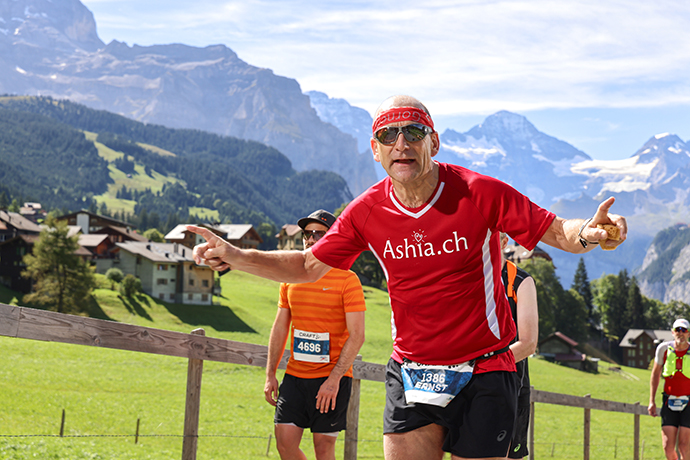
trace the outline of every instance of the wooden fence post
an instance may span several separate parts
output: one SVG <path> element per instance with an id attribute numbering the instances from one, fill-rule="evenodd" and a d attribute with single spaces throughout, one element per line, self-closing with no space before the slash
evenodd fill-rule
<path id="1" fill-rule="evenodd" d="M 65 409 L 63 409 L 62 412 L 61 422 L 60 431 L 60 437 L 63 437 L 64 433 L 65 417 Z"/>
<path id="2" fill-rule="evenodd" d="M 634 441 L 633 445 L 634 453 L 634 460 L 640 460 L 639 450 L 640 430 L 640 416 L 637 412 L 634 416 Z M 635 404 L 640 405 L 640 401 Z"/>
<path id="3" fill-rule="evenodd" d="M 198 440 L 199 413 L 201 381 L 203 369 L 203 360 L 190 357 L 188 365 L 186 401 L 184 427 L 183 447 L 182 452 L 182 460 L 196 460 L 196 455 Z M 205 330 L 202 328 L 192 330 L 191 334 L 205 336 Z"/>
<path id="4" fill-rule="evenodd" d="M 590 438 L 591 416 L 591 411 L 590 407 L 584 407 L 584 431 L 583 450 L 584 448 L 583 457 L 584 460 L 590 460 Z M 591 394 L 588 394 L 583 397 L 587 398 L 591 398 Z"/>
<path id="5" fill-rule="evenodd" d="M 345 436 L 344 453 L 343 460 L 357 460 L 358 426 L 361 386 L 361 380 L 353 378 L 352 381 L 352 388 L 347 413 L 347 420 Z M 356 361 L 362 361 L 362 356 L 357 354 Z"/>
<path id="6" fill-rule="evenodd" d="M 528 444 L 529 456 L 529 460 L 535 460 L 534 445 L 534 432 L 535 410 L 535 402 L 531 401 L 529 428 L 529 439 Z M 532 385 L 531 389 L 533 392 L 534 388 Z"/>

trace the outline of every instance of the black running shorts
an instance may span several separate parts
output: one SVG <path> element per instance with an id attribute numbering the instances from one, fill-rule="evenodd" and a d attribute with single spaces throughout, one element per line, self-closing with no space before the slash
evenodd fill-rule
<path id="1" fill-rule="evenodd" d="M 669 409 L 667 401 L 668 401 L 668 395 L 663 392 L 663 405 L 660 412 L 662 422 L 662 426 L 686 427 L 690 428 L 690 403 L 681 411 L 674 411 Z"/>
<path id="2" fill-rule="evenodd" d="M 341 377 L 340 386 L 336 400 L 336 408 L 322 415 L 316 408 L 316 399 L 320 386 L 326 381 L 327 377 L 310 379 L 296 377 L 289 374 L 285 374 L 279 389 L 279 395 L 273 423 L 291 423 L 303 429 L 310 428 L 313 433 L 329 433 L 341 431 L 346 429 L 346 418 L 352 383 L 352 377 Z"/>
<path id="3" fill-rule="evenodd" d="M 390 358 L 386 372 L 386 404 L 384 412 L 384 433 L 404 433 L 434 423 L 444 427 L 448 430 L 443 446 L 443 450 L 457 456 L 471 458 L 494 457 L 503 457 L 507 454 L 513 433 L 517 407 L 517 385 L 515 372 L 496 371 L 473 375 L 465 388 L 445 408 L 426 404 L 406 404 L 400 368 L 400 364 Z"/>

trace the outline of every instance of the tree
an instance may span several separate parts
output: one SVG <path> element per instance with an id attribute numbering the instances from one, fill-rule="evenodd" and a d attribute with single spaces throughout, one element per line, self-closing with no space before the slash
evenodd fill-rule
<path id="1" fill-rule="evenodd" d="M 674 321 L 679 318 L 683 318 L 687 319 L 690 318 L 690 305 L 678 300 L 672 300 L 667 304 L 660 306 L 661 325 L 657 326 L 661 329 L 670 329 Z"/>
<path id="2" fill-rule="evenodd" d="M 151 241 L 161 243 L 165 242 L 164 236 L 158 229 L 154 228 L 150 228 L 143 233 L 143 236 Z"/>
<path id="3" fill-rule="evenodd" d="M 576 270 L 571 288 L 580 295 L 587 308 L 587 322 L 590 329 L 590 333 L 595 332 L 600 320 L 594 308 L 592 289 L 588 277 L 584 260 L 581 256 Z"/>
<path id="4" fill-rule="evenodd" d="M 58 222 L 50 214 L 46 221 L 47 228 L 42 231 L 32 253 L 25 256 L 24 261 L 26 268 L 21 275 L 34 280 L 33 292 L 24 297 L 25 302 L 62 313 L 75 313 L 87 311 L 88 306 L 87 302 L 92 290 L 95 286 L 95 278 L 89 266 L 75 252 L 79 247 L 77 236 L 68 237 L 68 227 L 66 222 Z"/>
<path id="5" fill-rule="evenodd" d="M 124 276 L 123 272 L 118 268 L 111 268 L 106 271 L 105 276 L 108 280 L 113 281 L 111 282 L 119 283 L 123 280 Z"/>
<path id="6" fill-rule="evenodd" d="M 120 286 L 120 293 L 125 297 L 129 298 L 141 291 L 142 287 L 141 280 L 133 275 L 127 274 L 124 278 Z"/>
<path id="7" fill-rule="evenodd" d="M 629 284 L 628 293 L 626 301 L 626 317 L 629 328 L 643 329 L 647 327 L 645 316 L 643 297 L 641 293 L 635 277 L 632 277 Z"/>
<path id="8" fill-rule="evenodd" d="M 274 225 L 270 223 L 264 222 L 259 225 L 257 231 L 263 241 L 258 248 L 262 250 L 272 250 L 276 249 L 278 244 L 278 240 L 276 237 L 276 229 Z"/>
<path id="9" fill-rule="evenodd" d="M 539 336 L 540 340 L 552 333 L 558 331 L 575 340 L 582 340 L 587 338 L 587 308 L 581 295 L 575 290 L 567 291 L 563 289 L 552 262 L 539 258 L 534 258 L 526 261 L 520 266 L 534 278 L 537 291 L 537 297 L 539 316 Z"/>

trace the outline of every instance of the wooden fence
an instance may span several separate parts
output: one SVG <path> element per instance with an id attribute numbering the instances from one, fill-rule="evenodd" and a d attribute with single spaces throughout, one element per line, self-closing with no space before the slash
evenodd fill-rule
<path id="1" fill-rule="evenodd" d="M 196 329 L 190 334 L 156 329 L 23 307 L 10 306 L 0 303 L 0 336 L 92 346 L 188 358 L 187 385 L 182 460 L 195 460 L 198 436 L 200 392 L 204 361 L 208 360 L 226 363 L 265 367 L 267 358 L 267 347 L 222 339 L 206 337 L 203 329 Z M 530 459 L 534 459 L 534 424 L 535 402 L 580 407 L 584 409 L 584 444 L 583 460 L 589 460 L 590 413 L 592 409 L 634 414 L 634 460 L 639 460 L 639 447 L 640 415 L 647 415 L 647 408 L 636 404 L 631 404 L 546 392 L 533 389 L 531 399 L 532 407 L 529 438 Z M 344 447 L 344 460 L 355 460 L 357 456 L 360 380 L 385 382 L 385 365 L 364 362 L 359 359 L 353 365 L 353 386 L 348 413 Z M 286 351 L 278 368 L 284 369 L 290 354 Z"/>

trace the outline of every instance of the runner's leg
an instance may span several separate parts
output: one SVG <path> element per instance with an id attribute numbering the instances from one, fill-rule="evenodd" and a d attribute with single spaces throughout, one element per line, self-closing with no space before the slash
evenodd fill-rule
<path id="1" fill-rule="evenodd" d="M 313 433 L 313 438 L 316 460 L 335 460 L 335 448 L 337 437 L 337 435 L 326 434 L 320 433 Z"/>
<path id="2" fill-rule="evenodd" d="M 277 448 L 280 454 L 281 460 L 307 460 L 307 458 L 299 447 L 304 429 L 291 424 L 280 423 L 275 425 L 275 431 Z"/>
<path id="3" fill-rule="evenodd" d="M 690 428 L 681 426 L 678 431 L 678 449 L 680 453 L 680 460 L 690 460 Z"/>
<path id="4" fill-rule="evenodd" d="M 674 426 L 666 425 L 662 427 L 662 444 L 667 460 L 677 460 L 676 449 L 676 441 L 678 433 L 678 428 Z"/>
<path id="5" fill-rule="evenodd" d="M 384 456 L 385 460 L 415 460 L 419 459 L 432 460 L 442 460 L 444 453 L 442 448 L 446 432 L 444 428 L 439 425 L 433 423 L 404 433 L 388 433 L 384 434 Z"/>

